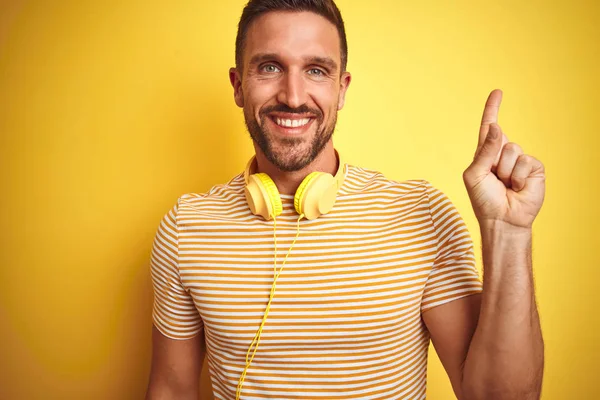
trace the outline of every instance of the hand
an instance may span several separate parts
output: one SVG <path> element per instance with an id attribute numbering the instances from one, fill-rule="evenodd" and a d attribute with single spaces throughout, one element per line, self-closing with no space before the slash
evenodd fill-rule
<path id="1" fill-rule="evenodd" d="M 530 229 L 543 203 L 545 192 L 545 172 L 543 164 L 532 156 L 525 154 L 519 145 L 510 142 L 497 123 L 498 113 L 502 98 L 502 90 L 496 89 L 490 93 L 485 106 L 479 134 L 478 146 L 472 163 L 463 173 L 463 179 L 476 216 L 480 224 L 501 222 L 506 223 L 513 227 Z"/>

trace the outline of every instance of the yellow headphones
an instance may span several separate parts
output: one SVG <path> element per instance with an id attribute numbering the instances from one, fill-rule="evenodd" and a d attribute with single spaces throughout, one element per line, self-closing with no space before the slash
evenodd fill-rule
<path id="1" fill-rule="evenodd" d="M 296 191 L 294 198 L 294 206 L 297 213 L 304 216 L 309 220 L 315 219 L 322 215 L 327 214 L 334 206 L 337 193 L 343 182 L 345 171 L 345 165 L 336 150 L 339 163 L 338 171 L 335 176 L 324 172 L 313 172 L 306 176 Z M 256 173 L 256 160 L 253 156 L 248 163 L 244 173 L 245 185 L 245 196 L 251 212 L 255 215 L 259 215 L 268 220 L 275 218 L 282 213 L 282 205 L 280 196 L 276 186 L 272 179 L 266 173 Z"/>

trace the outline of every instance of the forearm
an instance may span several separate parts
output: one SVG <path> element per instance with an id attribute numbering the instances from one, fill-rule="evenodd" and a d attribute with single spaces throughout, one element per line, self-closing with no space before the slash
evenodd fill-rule
<path id="1" fill-rule="evenodd" d="M 149 383 L 145 397 L 145 400 L 198 400 L 199 396 L 199 383 L 193 384 L 186 384 L 184 385 L 171 378 L 171 379 L 164 377 L 152 377 Z"/>
<path id="2" fill-rule="evenodd" d="M 153 388 L 149 388 L 146 393 L 145 400 L 198 400 L 199 396 L 199 392 L 197 389 L 185 390 L 178 390 L 168 387 L 155 387 Z"/>
<path id="3" fill-rule="evenodd" d="M 471 342 L 464 365 L 462 392 L 465 399 L 538 399 L 540 394 L 544 357 L 543 343 L 534 292 L 531 255 L 531 230 L 512 228 L 503 224 L 480 223 L 482 242 L 484 272 L 482 302 L 478 324 Z"/>

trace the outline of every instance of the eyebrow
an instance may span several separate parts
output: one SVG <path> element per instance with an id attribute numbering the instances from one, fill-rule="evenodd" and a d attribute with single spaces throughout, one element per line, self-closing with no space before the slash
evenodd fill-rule
<path id="1" fill-rule="evenodd" d="M 315 57 L 310 57 L 305 60 L 311 63 L 324 65 L 334 72 L 337 71 L 338 67 L 337 64 L 332 58 L 328 57 L 323 57 L 313 56 Z"/>
<path id="2" fill-rule="evenodd" d="M 333 72 L 337 71 L 338 67 L 337 63 L 333 59 L 329 57 L 311 56 L 313 57 L 305 57 L 305 62 L 313 64 L 320 64 L 325 66 L 329 68 Z M 279 60 L 280 57 L 274 53 L 260 53 L 253 56 L 250 60 L 249 65 L 252 66 L 266 61 L 273 60 Z"/>

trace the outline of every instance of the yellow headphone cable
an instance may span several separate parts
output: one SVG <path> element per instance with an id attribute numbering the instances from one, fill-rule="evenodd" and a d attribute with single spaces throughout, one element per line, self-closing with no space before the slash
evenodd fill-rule
<path id="1" fill-rule="evenodd" d="M 247 371 L 251 364 L 260 342 L 262 331 L 269 313 L 270 307 L 275 294 L 277 280 L 281 273 L 284 267 L 288 257 L 299 236 L 300 230 L 300 221 L 304 216 L 304 214 L 300 214 L 297 221 L 297 233 L 283 261 L 279 273 L 277 270 L 277 249 L 276 226 L 276 217 L 273 218 L 274 236 L 274 279 L 266 309 L 260 326 L 250 346 L 246 355 L 246 365 L 241 375 L 236 392 L 236 400 L 240 400 L 242 386 L 246 377 Z M 251 357 L 249 358 L 250 351 L 255 343 L 256 343 Z"/>

